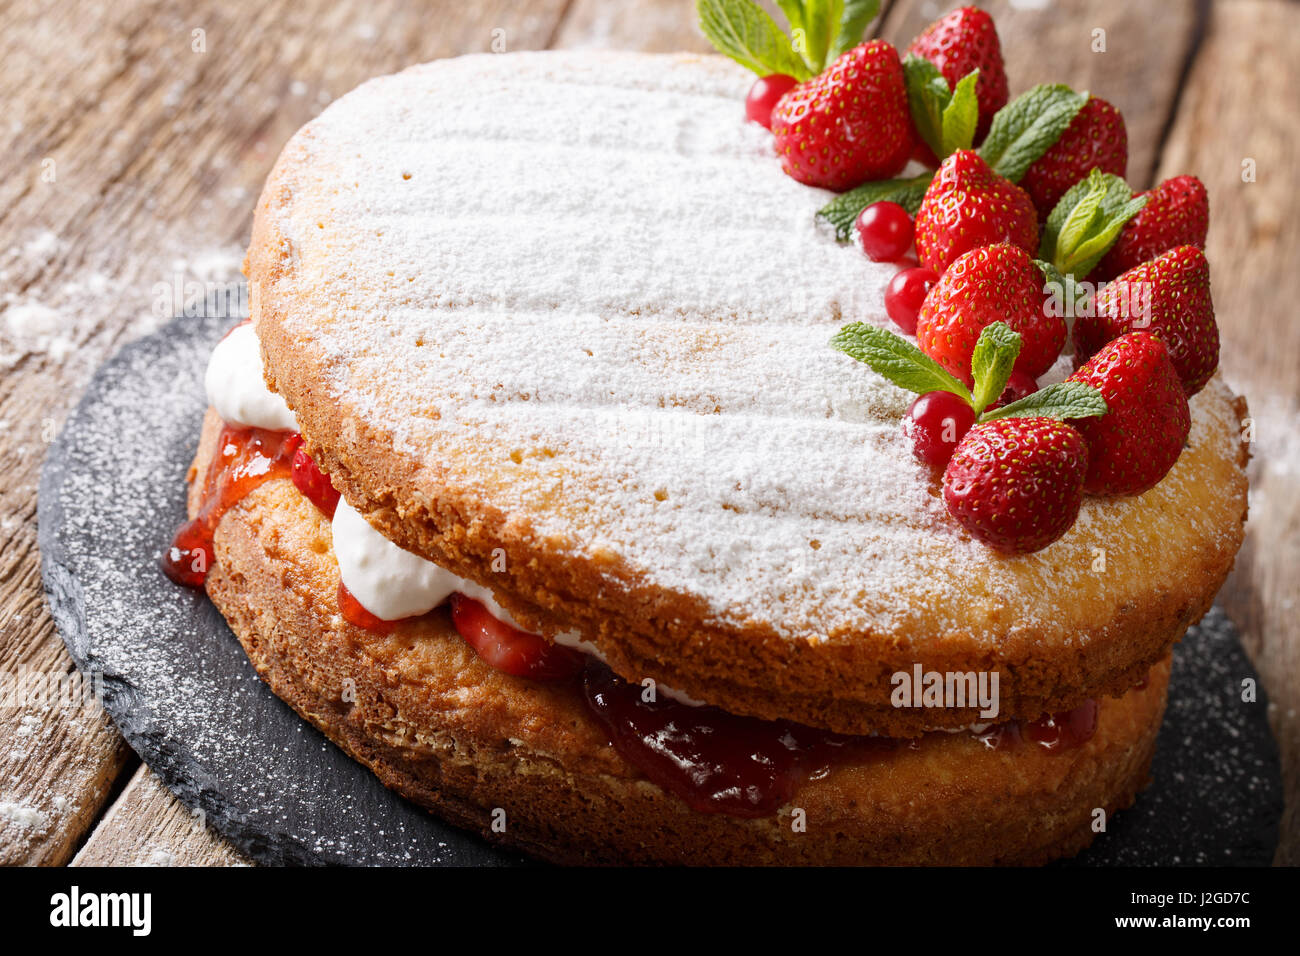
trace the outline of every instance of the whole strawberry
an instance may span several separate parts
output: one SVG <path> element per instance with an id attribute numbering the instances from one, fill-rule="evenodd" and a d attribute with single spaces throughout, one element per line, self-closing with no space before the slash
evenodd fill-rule
<path id="1" fill-rule="evenodd" d="M 1218 366 L 1220 344 L 1211 295 L 1208 263 L 1201 250 L 1193 246 L 1181 246 L 1125 272 L 1119 278 L 1101 287 L 1095 296 L 1093 314 L 1077 317 L 1073 334 L 1077 363 L 1086 360 L 1110 341 L 1131 330 L 1146 330 L 1156 335 L 1167 347 L 1169 356 L 1186 393 L 1190 398 L 1204 386 Z"/>
<path id="2" fill-rule="evenodd" d="M 1127 223 L 1116 241 L 1090 278 L 1100 281 L 1113 278 L 1171 249 L 1185 245 L 1204 249 L 1208 227 L 1208 198 L 1204 185 L 1195 176 L 1185 175 L 1166 180 L 1150 191 L 1137 194 L 1147 196 L 1147 204 Z"/>
<path id="3" fill-rule="evenodd" d="M 957 258 L 972 249 L 999 243 L 1011 243 L 1032 254 L 1037 252 L 1039 234 L 1037 213 L 1027 193 L 1008 180 L 996 174 L 975 151 L 960 149 L 945 159 L 926 191 L 915 220 L 915 243 L 921 264 L 940 274 Z"/>
<path id="4" fill-rule="evenodd" d="M 1123 177 L 1127 163 L 1127 137 L 1125 123 L 1119 110 L 1107 101 L 1098 97 L 1091 97 L 1083 106 L 1057 141 L 1028 168 L 1019 185 L 1029 193 L 1041 219 L 1045 220 L 1064 194 L 1094 168 Z"/>
<path id="5" fill-rule="evenodd" d="M 892 177 L 906 165 L 912 148 L 912 130 L 902 67 L 896 49 L 884 41 L 872 40 L 843 53 L 825 72 L 795 87 L 779 100 L 771 115 L 771 128 L 784 171 L 803 184 L 844 191 L 866 181 Z"/>
<path id="6" fill-rule="evenodd" d="M 1150 332 L 1130 332 L 1108 344 L 1074 373 L 1070 380 L 1090 385 L 1100 392 L 1109 410 L 1102 416 L 1077 420 L 1076 426 L 1089 444 L 1090 461 L 1083 489 L 1090 494 L 1107 496 L 1140 494 L 1157 485 L 1178 459 L 1191 427 L 1188 401 L 1163 342 Z"/>
<path id="7" fill-rule="evenodd" d="M 1064 319 L 1044 308 L 1044 277 L 1029 254 L 1017 246 L 1000 243 L 975 249 L 958 256 L 927 295 L 919 313 L 916 335 L 919 348 L 969 387 L 972 383 L 971 358 L 982 329 L 998 320 L 1006 323 L 1024 340 L 1013 370 L 1036 379 L 1055 363 L 1068 335 Z"/>
<path id="8" fill-rule="evenodd" d="M 986 134 L 993 116 L 1008 100 L 1008 85 L 998 36 L 992 17 L 984 10 L 963 6 L 929 25 L 912 43 L 908 50 L 928 60 L 936 66 L 952 89 L 958 81 L 975 69 L 981 71 L 975 87 L 979 109 L 979 121 L 976 133 L 977 143 Z"/>
<path id="9" fill-rule="evenodd" d="M 943 476 L 943 495 L 949 512 L 975 538 L 999 550 L 1017 555 L 1042 549 L 1065 533 L 1077 518 L 1089 465 L 1088 447 L 1077 428 L 1050 417 L 993 419 L 972 427 L 957 446 Z"/>

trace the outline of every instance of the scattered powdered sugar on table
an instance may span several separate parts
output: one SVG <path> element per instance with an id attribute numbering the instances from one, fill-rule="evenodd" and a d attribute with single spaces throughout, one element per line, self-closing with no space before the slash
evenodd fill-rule
<path id="1" fill-rule="evenodd" d="M 1010 600 L 1027 587 L 1061 589 L 1092 560 L 1085 546 L 1071 568 L 1046 551 L 1012 563 L 961 537 L 899 431 L 910 396 L 827 344 L 835 330 L 853 320 L 889 327 L 882 292 L 897 266 L 876 264 L 816 226 L 815 213 L 831 196 L 782 174 L 767 132 L 742 118 L 749 73 L 722 59 L 551 53 L 458 58 L 370 82 L 328 108 L 298 140 L 309 161 L 287 175 L 295 200 L 279 221 L 295 270 L 276 295 L 294 297 L 286 328 L 320 356 L 327 377 L 313 400 L 340 404 L 392 434 L 395 450 L 447 471 L 446 481 L 468 489 L 522 457 L 528 464 L 493 486 L 491 503 L 533 528 L 549 549 L 617 554 L 654 585 L 700 597 L 726 623 L 764 622 L 783 634 L 809 637 L 897 625 L 916 611 L 898 596 L 912 593 L 934 614 L 968 624 L 966 582 L 978 577 L 991 601 Z M 1080 525 L 1110 545 L 1133 502 L 1086 503 Z"/>
<path id="2" fill-rule="evenodd" d="M 128 337 L 143 336 L 182 311 L 188 303 L 203 300 L 214 288 L 229 285 L 240 278 L 243 250 L 237 246 L 194 246 L 179 239 L 158 240 L 158 245 L 184 251 L 167 262 L 132 261 L 129 266 L 140 273 L 121 274 L 124 263 L 111 259 L 116 268 L 102 263 L 103 250 L 95 250 L 89 262 L 50 229 L 36 229 L 25 242 L 0 251 L 0 282 L 10 287 L 0 295 L 0 369 L 12 367 L 28 356 L 38 356 L 59 365 L 78 353 L 99 353 L 82 348 L 95 333 L 102 330 L 107 316 L 131 316 L 126 328 Z M 143 237 L 135 236 L 135 241 L 148 246 Z"/>
<path id="3" fill-rule="evenodd" d="M 42 830 L 45 825 L 45 817 L 38 809 L 29 805 L 9 801 L 0 803 L 0 817 L 18 826 L 36 831 Z"/>

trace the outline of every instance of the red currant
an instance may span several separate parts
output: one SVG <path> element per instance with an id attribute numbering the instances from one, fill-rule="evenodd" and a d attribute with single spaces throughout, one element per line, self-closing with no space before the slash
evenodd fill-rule
<path id="1" fill-rule="evenodd" d="M 799 82 L 793 77 L 782 74 L 773 74 L 758 79 L 751 88 L 746 99 L 746 117 L 770 130 L 771 126 L 771 114 L 778 101 Z"/>
<path id="2" fill-rule="evenodd" d="M 951 457 L 956 446 L 975 422 L 975 412 L 968 402 L 948 391 L 934 391 L 922 395 L 913 401 L 903 422 L 903 432 L 913 441 L 913 453 L 919 460 L 936 468 L 944 468 Z"/>
<path id="3" fill-rule="evenodd" d="M 914 240 L 914 223 L 904 208 L 894 202 L 882 201 L 868 205 L 859 214 L 856 225 L 861 247 L 868 257 L 877 262 L 893 262 L 902 258 L 912 247 Z"/>
<path id="4" fill-rule="evenodd" d="M 938 276 L 931 270 L 920 267 L 901 269 L 891 280 L 885 292 L 885 307 L 890 319 L 904 332 L 912 336 L 916 333 L 919 311 L 927 294 L 938 280 Z"/>

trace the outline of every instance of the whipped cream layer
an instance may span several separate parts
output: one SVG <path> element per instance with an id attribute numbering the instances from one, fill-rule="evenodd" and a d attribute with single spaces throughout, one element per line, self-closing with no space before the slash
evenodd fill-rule
<path id="1" fill-rule="evenodd" d="M 395 544 L 379 532 L 345 500 L 341 499 L 332 522 L 333 547 L 344 585 L 368 612 L 383 620 L 391 621 L 423 614 L 442 604 L 455 592 L 481 602 L 495 618 L 524 631 L 497 602 L 489 589 L 453 573 Z"/>
<path id="2" fill-rule="evenodd" d="M 205 372 L 204 384 L 208 400 L 223 420 L 228 423 L 271 430 L 298 431 L 296 419 L 283 398 L 271 391 L 266 385 L 259 341 L 251 323 L 235 327 L 214 349 Z"/>

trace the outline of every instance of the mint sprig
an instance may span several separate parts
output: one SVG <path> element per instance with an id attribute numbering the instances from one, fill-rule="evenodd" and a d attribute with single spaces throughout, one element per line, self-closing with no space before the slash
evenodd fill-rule
<path id="1" fill-rule="evenodd" d="M 880 0 L 777 0 L 790 26 L 790 35 L 783 31 L 768 13 L 751 0 L 696 0 L 701 29 L 717 50 L 762 76 L 778 73 L 789 75 L 803 81 L 822 72 L 835 58 L 861 42 L 868 26 L 879 12 Z"/>
<path id="2" fill-rule="evenodd" d="M 844 327 L 831 338 L 831 346 L 866 364 L 879 374 L 900 388 L 922 394 L 933 391 L 949 391 L 969 403 L 972 399 L 967 387 L 912 343 L 886 330 L 859 322 Z"/>
<path id="3" fill-rule="evenodd" d="M 1022 337 L 1005 323 L 995 322 L 982 330 L 972 354 L 971 363 L 972 378 L 975 384 L 972 405 L 978 415 L 999 398 L 1005 387 L 1022 346 Z"/>
<path id="4" fill-rule="evenodd" d="M 792 41 L 778 26 L 771 16 L 751 0 L 697 0 L 697 11 L 702 31 L 718 51 L 760 75 L 787 74 L 801 81 L 810 78 L 815 73 L 795 51 Z"/>
<path id="5" fill-rule="evenodd" d="M 1099 391 L 1083 383 L 1068 381 L 1045 387 L 1022 399 L 992 410 L 987 409 L 1002 394 L 1022 346 L 1022 337 L 1003 322 L 994 322 L 982 330 L 972 354 L 973 392 L 913 344 L 892 332 L 862 323 L 845 326 L 830 340 L 833 347 L 866 364 L 883 377 L 899 387 L 920 394 L 935 391 L 949 391 L 971 405 L 979 422 L 1012 417 L 1049 417 L 1063 420 L 1106 414 L 1107 406 Z"/>
<path id="6" fill-rule="evenodd" d="M 941 153 L 935 154 L 941 159 L 959 150 L 970 148 L 973 143 L 979 117 L 976 87 L 979 76 L 979 70 L 974 70 L 959 80 L 943 113 L 942 120 Z"/>
<path id="7" fill-rule="evenodd" d="M 1043 275 L 1045 296 L 1044 305 L 1045 313 L 1062 317 L 1078 315 L 1078 305 L 1091 291 L 1090 287 L 1080 284 L 1072 274 L 1063 274 L 1053 263 L 1035 258 L 1034 263 Z"/>
<path id="8" fill-rule="evenodd" d="M 863 41 L 868 28 L 880 11 L 880 0 L 844 0 L 838 33 L 828 55 L 828 63 Z"/>
<path id="9" fill-rule="evenodd" d="M 988 134 L 979 150 L 980 156 L 1000 175 L 1017 183 L 1032 164 L 1040 158 L 1059 138 L 1088 99 L 1087 94 L 1077 93 L 1064 84 L 1040 84 L 1006 105 L 994 115 Z"/>
<path id="10" fill-rule="evenodd" d="M 957 150 L 971 148 L 978 121 L 978 106 L 975 91 L 979 70 L 969 73 L 952 89 L 937 67 L 928 60 L 915 54 L 908 54 L 903 63 L 908 102 L 915 128 L 936 157 L 941 160 Z"/>
<path id="11" fill-rule="evenodd" d="M 1063 275 L 1081 279 L 1089 273 L 1117 240 L 1124 226 L 1147 202 L 1146 197 L 1135 197 L 1125 181 L 1120 177 L 1094 168 L 1087 177 L 1071 187 L 1056 205 L 1049 216 L 1040 243 L 1040 258 L 1049 262 Z"/>
<path id="12" fill-rule="evenodd" d="M 1047 386 L 1021 399 L 985 413 L 981 417 L 981 421 L 1015 417 L 1047 417 L 1062 420 L 1104 415 L 1108 410 L 1105 400 L 1097 389 L 1080 382 L 1066 381 Z"/>
<path id="13" fill-rule="evenodd" d="M 835 33 L 839 30 L 838 18 L 842 8 L 842 1 L 838 4 L 825 0 L 778 0 L 778 4 L 788 19 L 795 48 L 814 75 L 821 72 L 826 67 L 826 57 Z"/>
<path id="14" fill-rule="evenodd" d="M 836 238 L 842 242 L 850 240 L 857 216 L 866 206 L 882 201 L 892 201 L 903 207 L 911 216 L 915 216 L 933 176 L 933 172 L 926 172 L 916 177 L 871 181 L 837 196 L 818 211 L 817 217 L 831 225 L 835 231 Z"/>

